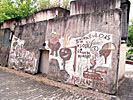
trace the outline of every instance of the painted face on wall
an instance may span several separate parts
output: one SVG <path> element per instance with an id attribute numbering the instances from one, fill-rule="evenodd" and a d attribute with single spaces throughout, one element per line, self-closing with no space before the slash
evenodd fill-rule
<path id="1" fill-rule="evenodd" d="M 64 64 L 64 71 L 65 69 L 65 62 L 71 58 L 71 53 L 72 55 L 71 49 L 67 48 L 64 48 L 60 49 L 60 53 L 59 51 L 60 56 L 63 60 Z"/>
<path id="2" fill-rule="evenodd" d="M 60 51 L 60 57 L 64 60 L 66 61 L 70 59 L 71 55 L 71 50 L 68 48 L 62 48 Z"/>

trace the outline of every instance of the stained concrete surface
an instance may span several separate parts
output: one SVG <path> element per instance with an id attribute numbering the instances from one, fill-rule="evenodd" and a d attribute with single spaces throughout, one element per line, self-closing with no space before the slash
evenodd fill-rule
<path id="1" fill-rule="evenodd" d="M 103 93 L 103 96 L 92 96 L 94 97 L 88 95 L 88 96 L 83 95 L 82 93 L 78 94 L 79 93 L 73 93 L 69 91 L 64 90 L 60 88 L 44 84 L 43 82 L 38 82 L 34 80 L 31 78 L 22 77 L 12 73 L 7 72 L 0 70 L 0 100 L 117 100 L 115 97 L 111 96 L 110 95 L 108 99 L 104 95 Z"/>

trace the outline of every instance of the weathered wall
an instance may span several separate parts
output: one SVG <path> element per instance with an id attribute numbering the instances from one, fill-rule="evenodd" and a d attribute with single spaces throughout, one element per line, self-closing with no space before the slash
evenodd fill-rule
<path id="1" fill-rule="evenodd" d="M 118 50 L 120 41 L 121 33 L 121 15 L 119 10 L 110 10 L 110 11 L 102 13 L 95 13 L 83 15 L 78 15 L 69 17 L 69 19 L 63 19 L 65 20 L 60 19 L 56 20 L 50 20 L 47 25 L 46 38 L 46 49 L 50 50 L 49 67 L 49 72 L 48 74 L 61 80 L 67 83 L 74 84 L 76 84 L 83 87 L 92 87 L 105 92 L 109 92 L 111 93 L 115 92 L 116 88 L 117 77 L 118 59 Z"/>
<path id="2" fill-rule="evenodd" d="M 122 27 L 122 34 L 121 39 L 127 41 L 128 34 L 128 30 L 129 14 L 130 4 L 129 0 L 75 0 L 77 1 L 72 1 L 71 4 L 70 11 L 70 15 L 84 14 L 86 13 L 101 12 L 108 11 L 112 9 L 120 9 L 122 12 L 122 21 L 121 19 Z"/>
<path id="3" fill-rule="evenodd" d="M 30 73 L 37 73 L 38 68 L 39 58 L 40 54 L 39 49 L 43 47 L 43 45 L 45 42 L 45 36 L 44 34 L 46 30 L 46 22 L 38 22 L 40 23 L 29 24 L 22 26 L 20 26 L 16 27 L 11 46 L 10 54 L 9 59 L 8 66 L 10 67 L 14 67 L 12 68 L 23 70 Z"/>
<path id="4" fill-rule="evenodd" d="M 87 13 L 98 12 L 107 11 L 113 9 L 120 9 L 121 4 L 121 0 L 75 0 L 77 1 L 72 1 L 71 4 L 70 15 L 82 14 Z"/>
<path id="5" fill-rule="evenodd" d="M 10 36 L 11 32 L 10 29 L 2 29 L 4 30 L 0 30 L 0 65 L 3 66 L 7 66 L 8 54 L 9 54 L 10 46 Z"/>
<path id="6" fill-rule="evenodd" d="M 72 16 L 71 17 L 51 19 L 52 20 L 31 24 L 24 25 L 16 28 L 11 48 L 9 60 L 9 67 L 13 67 L 17 69 L 21 69 L 28 72 L 32 73 L 36 73 L 38 69 L 39 65 L 40 55 L 39 49 L 50 50 L 49 57 L 49 62 L 48 71 L 48 76 L 54 79 L 63 81 L 63 82 L 76 85 L 87 88 L 94 88 L 107 93 L 112 93 L 116 92 L 117 86 L 118 56 L 120 39 L 121 35 L 121 14 L 119 10 L 110 10 L 110 11 L 98 13 L 84 14 Z M 31 53 L 32 56 L 28 57 Z"/>
<path id="7" fill-rule="evenodd" d="M 19 25 L 23 25 L 29 23 L 33 23 L 37 22 L 51 19 L 59 17 L 64 17 L 69 16 L 70 13 L 69 10 L 64 9 L 59 7 L 54 7 L 56 8 L 46 9 L 45 9 L 41 11 L 37 12 L 31 16 L 24 18 L 20 20 L 19 21 Z"/>
<path id="8" fill-rule="evenodd" d="M 12 31 L 13 31 L 16 25 L 16 19 L 9 19 L 11 20 L 7 20 L 1 24 L 0 25 L 0 29 L 4 29 L 8 28 Z"/>
<path id="9" fill-rule="evenodd" d="M 32 15 L 25 18 L 19 19 L 14 19 L 6 20 L 4 23 L 0 24 L 0 29 L 10 28 L 13 32 L 14 30 L 14 28 L 19 25 L 24 25 L 30 23 L 35 23 L 41 21 L 47 20 L 59 17 L 65 17 L 70 15 L 70 11 L 59 7 L 54 7 L 56 8 L 46 9 L 45 9 L 41 11 L 39 11 Z"/>

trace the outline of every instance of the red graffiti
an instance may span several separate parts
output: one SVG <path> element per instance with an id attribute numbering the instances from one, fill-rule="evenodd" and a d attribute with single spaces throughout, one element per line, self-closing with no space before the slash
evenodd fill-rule
<path id="1" fill-rule="evenodd" d="M 72 76 L 71 83 L 72 84 L 84 85 L 89 87 L 93 87 L 91 88 L 95 87 L 100 90 L 107 88 L 110 89 L 108 88 L 112 88 L 112 87 L 108 85 L 106 81 L 94 81 L 87 79 L 82 78 L 74 76 Z"/>
<path id="2" fill-rule="evenodd" d="M 75 73 L 76 69 L 77 57 L 77 46 L 72 47 L 70 47 L 75 49 L 75 50 L 74 63 L 73 68 Z"/>
<path id="3" fill-rule="evenodd" d="M 107 43 L 103 45 L 101 50 L 99 52 L 103 57 L 104 55 L 105 61 L 105 65 L 107 62 L 107 57 L 110 55 L 111 51 L 116 50 L 116 47 L 114 43 Z"/>
<path id="4" fill-rule="evenodd" d="M 94 69 L 94 68 L 96 64 L 96 60 L 95 62 L 94 58 L 93 56 L 90 60 L 90 63 L 93 65 L 89 68 Z"/>
<path id="5" fill-rule="evenodd" d="M 58 43 L 59 41 L 59 36 L 56 34 L 52 34 L 49 42 L 52 44 L 54 44 L 54 45 Z"/>
<path id="6" fill-rule="evenodd" d="M 107 74 L 107 71 L 98 71 L 95 69 L 88 70 L 88 69 L 87 67 L 86 71 L 83 72 L 83 77 L 88 79 L 99 80 L 104 81 L 104 80 L 101 76 L 100 74 Z"/>
<path id="7" fill-rule="evenodd" d="M 59 36 L 56 34 L 52 33 L 51 37 L 48 43 L 48 45 L 51 50 L 51 55 L 54 55 L 54 50 L 56 54 L 57 57 L 58 55 L 58 53 L 57 52 L 61 45 L 59 42 Z"/>
<path id="8" fill-rule="evenodd" d="M 19 43 L 15 42 L 13 43 L 13 47 L 17 47 L 15 46 Z"/>
<path id="9" fill-rule="evenodd" d="M 63 60 L 64 64 L 64 67 L 63 67 L 65 71 L 65 65 L 66 61 L 70 59 L 71 57 L 71 53 L 72 55 L 71 49 L 67 48 L 61 48 L 59 52 L 60 56 Z"/>

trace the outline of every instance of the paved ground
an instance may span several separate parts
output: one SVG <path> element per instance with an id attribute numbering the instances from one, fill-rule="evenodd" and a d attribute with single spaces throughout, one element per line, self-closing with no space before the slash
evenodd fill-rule
<path id="1" fill-rule="evenodd" d="M 44 78 L 44 80 L 43 82 L 41 78 L 39 81 L 39 77 L 20 72 L 5 68 L 0 67 L 0 100 L 133 100 L 133 70 L 132 65 L 126 65 L 126 70 L 125 79 L 122 81 L 117 94 L 116 93 L 117 97 L 115 96 L 104 94 L 96 92 L 90 90 L 86 90 L 80 89 L 76 87 L 68 86 L 48 80 Z M 61 87 L 67 87 L 67 89 L 63 88 L 58 88 Z M 71 90 L 76 90 L 73 92 L 69 90 Z M 51 84 L 49 85 L 45 85 L 47 84 Z M 59 87 L 54 87 L 57 86 Z M 88 92 L 83 92 L 86 91 Z M 46 84 L 44 84 L 45 82 Z M 35 81 L 36 80 L 38 81 Z"/>
<path id="2" fill-rule="evenodd" d="M 125 78 L 119 88 L 117 95 L 119 96 L 120 100 L 133 100 L 133 72 L 126 72 Z"/>
<path id="3" fill-rule="evenodd" d="M 38 82 L 30 78 L 28 78 L 22 77 L 12 73 L 7 72 L 0 70 L 0 100 L 117 100 L 114 96 L 110 96 L 103 94 L 99 94 L 95 92 L 94 95 L 94 96 L 88 94 L 88 97 L 86 94 L 86 96 L 81 93 L 73 93 L 57 87 L 47 85 L 41 82 Z"/>
<path id="4" fill-rule="evenodd" d="M 18 76 L 6 72 L 0 71 L 0 100 L 60 100 L 58 99 L 63 100 L 71 99 L 69 100 L 78 99 L 80 97 L 81 99 L 85 99 L 85 98 L 89 100 L 87 97 L 84 97 L 80 95 L 74 94 L 73 94 L 70 92 L 68 92 L 56 87 L 46 85 L 43 83 L 35 81 L 31 79 Z"/>
<path id="5" fill-rule="evenodd" d="M 120 100 L 133 100 L 133 65 L 126 64 L 125 68 L 126 74 L 125 72 L 125 77 L 120 86 L 118 91 L 117 96 L 119 96 Z"/>

